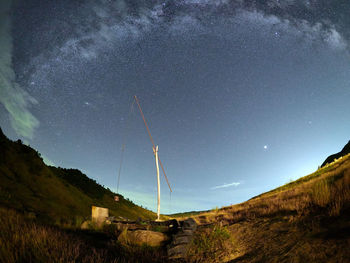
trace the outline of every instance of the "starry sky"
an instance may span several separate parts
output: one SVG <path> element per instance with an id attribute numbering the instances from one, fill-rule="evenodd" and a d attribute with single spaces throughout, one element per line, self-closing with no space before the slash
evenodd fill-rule
<path id="1" fill-rule="evenodd" d="M 47 164 L 68 168 L 78 168 L 101 184 L 116 191 L 122 143 L 126 144 L 120 181 L 119 192 L 135 202 L 154 211 L 156 207 L 156 174 L 152 147 L 138 109 L 131 106 L 134 94 L 138 96 L 173 191 L 171 197 L 163 175 L 161 179 L 161 213 L 211 209 L 241 202 L 259 194 L 315 171 L 328 155 L 340 151 L 350 138 L 350 62 L 349 58 L 350 30 L 350 2 L 346 0 L 266 0 L 180 0 L 167 1 L 105 0 L 32 0 L 22 1 L 0 0 L 0 125 L 6 135 L 15 140 L 19 138 L 39 151 Z"/>

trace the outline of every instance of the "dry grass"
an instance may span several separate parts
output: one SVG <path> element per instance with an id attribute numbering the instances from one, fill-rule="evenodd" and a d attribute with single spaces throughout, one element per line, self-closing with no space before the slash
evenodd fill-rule
<path id="1" fill-rule="evenodd" d="M 244 220 L 262 217 L 271 217 L 279 215 L 291 215 L 296 217 L 300 217 L 321 210 L 329 215 L 334 216 L 339 215 L 342 209 L 346 209 L 350 202 L 350 154 L 332 166 L 329 165 L 308 176 L 297 180 L 299 183 L 292 182 L 276 190 L 261 195 L 246 202 L 237 205 L 226 207 L 213 211 L 200 214 L 194 217 L 198 224 L 202 225 L 222 222 L 225 224 L 230 224 Z"/>
<path id="2" fill-rule="evenodd" d="M 295 181 L 243 203 L 213 211 L 200 214 L 194 217 L 200 227 L 196 235 L 196 240 L 202 240 L 192 244 L 191 251 L 195 251 L 187 260 L 193 262 L 350 262 L 347 256 L 347 250 L 350 244 L 350 154 L 306 177 L 301 178 Z M 221 246 L 211 241 L 210 227 L 217 225 L 225 226 L 231 238 L 221 243 Z M 206 245 L 206 251 L 200 250 L 203 245 L 211 244 L 212 248 Z"/>
<path id="3" fill-rule="evenodd" d="M 100 256 L 104 253 L 95 249 L 88 249 L 84 243 L 80 239 L 51 227 L 46 227 L 33 223 L 35 222 L 26 223 L 24 218 L 18 214 L 10 210 L 5 212 L 3 209 L 0 219 L 1 230 L 0 237 L 0 258 L 1 262 L 44 262 L 48 261 L 55 262 L 75 262 L 79 261 L 84 262 L 102 261 Z"/>
<path id="4" fill-rule="evenodd" d="M 350 245 L 350 154 L 318 170 L 314 173 L 292 182 L 240 204 L 210 211 L 193 216 L 199 226 L 194 238 L 187 261 L 192 262 L 239 262 L 243 263 L 260 262 L 350 262 L 348 256 L 348 249 Z M 34 221 L 35 215 L 29 218 L 10 210 L 0 209 L 0 262 L 10 263 L 15 262 L 167 262 L 164 248 L 156 249 L 145 247 L 121 246 L 112 236 L 114 229 L 107 229 L 110 234 L 93 231 L 70 230 L 39 224 Z M 6 192 L 2 191 L 0 196 L 4 199 L 14 202 Z M 42 204 L 35 199 L 32 203 Z M 9 181 L 8 185 L 15 185 Z"/>
<path id="5" fill-rule="evenodd" d="M 211 227 L 205 228 L 201 231 L 197 231 L 192 242 L 189 253 L 188 261 L 191 262 L 205 261 L 208 262 L 217 262 L 221 255 L 223 250 L 227 250 L 227 248 L 231 246 L 234 242 L 234 240 L 230 232 L 227 227 L 223 227 L 219 225 L 212 225 Z"/>
<path id="6" fill-rule="evenodd" d="M 39 224 L 14 211 L 5 209 L 0 209 L 0 262 L 12 263 L 19 262 L 84 262 L 88 263 L 93 262 L 165 262 L 165 251 L 161 249 L 155 249 L 148 247 L 123 247 L 112 238 L 106 234 L 92 231 L 68 230 L 60 229 L 56 227 Z"/>

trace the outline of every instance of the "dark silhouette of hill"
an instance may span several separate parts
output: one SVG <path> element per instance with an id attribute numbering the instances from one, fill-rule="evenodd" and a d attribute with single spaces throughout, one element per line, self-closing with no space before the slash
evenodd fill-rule
<path id="1" fill-rule="evenodd" d="M 333 162 L 335 158 L 336 159 L 340 159 L 339 158 L 344 156 L 350 153 L 350 139 L 349 141 L 344 147 L 341 151 L 335 154 L 333 154 L 326 158 L 326 160 L 322 163 L 321 167 L 323 167 L 327 164 L 329 164 Z"/>
<path id="2" fill-rule="evenodd" d="M 5 136 L 0 127 L 0 206 L 13 209 L 25 213 L 30 214 L 35 217 L 46 222 L 55 223 L 61 222 L 68 223 L 78 223 L 85 219 L 90 217 L 92 205 L 109 208 L 110 215 L 133 219 L 141 218 L 148 219 L 155 218 L 155 214 L 134 204 L 129 200 L 120 195 L 120 201 L 115 203 L 114 198 L 115 194 L 110 190 L 105 188 L 76 169 L 67 169 L 54 167 L 45 165 L 40 153 L 28 146 L 23 144 L 21 140 L 15 142 L 10 140 Z"/>

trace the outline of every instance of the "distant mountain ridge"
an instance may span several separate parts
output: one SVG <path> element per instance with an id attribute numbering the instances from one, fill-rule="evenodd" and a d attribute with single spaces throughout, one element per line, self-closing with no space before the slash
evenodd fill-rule
<path id="1" fill-rule="evenodd" d="M 105 188 L 76 169 L 67 169 L 54 167 L 45 165 L 41 157 L 40 153 L 28 146 L 23 144 L 21 140 L 15 142 L 8 139 L 4 134 L 0 127 L 0 206 L 13 209 L 25 213 L 29 213 L 46 222 L 62 221 L 68 223 L 77 222 L 90 218 L 92 205 L 109 208 L 110 215 L 118 217 L 133 219 L 143 218 L 144 219 L 153 219 L 157 216 L 152 212 L 134 204 L 129 200 L 119 194 L 119 202 L 114 201 L 115 194 L 110 190 Z"/>
<path id="2" fill-rule="evenodd" d="M 335 158 L 336 159 L 337 159 L 350 153 L 350 139 L 349 141 L 344 147 L 341 151 L 335 154 L 333 154 L 326 158 L 326 160 L 322 163 L 321 167 L 325 166 L 325 165 L 333 162 Z"/>

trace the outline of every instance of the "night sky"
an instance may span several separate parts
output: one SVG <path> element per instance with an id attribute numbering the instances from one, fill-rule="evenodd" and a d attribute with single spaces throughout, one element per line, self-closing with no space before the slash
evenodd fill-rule
<path id="1" fill-rule="evenodd" d="M 134 106 L 129 116 L 133 95 L 138 96 L 173 191 L 171 198 L 164 177 L 161 178 L 162 213 L 209 209 L 237 203 L 315 171 L 328 155 L 340 151 L 350 138 L 350 58 L 349 54 L 350 34 L 350 2 L 346 0 L 333 1 L 325 0 L 270 0 L 266 1 L 192 0 L 175 1 L 79 0 L 42 0 L 12 1 L 0 0 L 0 126 L 11 139 L 21 139 L 41 153 L 47 164 L 68 168 L 78 168 L 101 184 L 116 191 L 121 149 L 124 132 L 126 145 L 119 190 L 126 197 L 152 210 L 156 210 L 156 174 L 152 147 L 138 109 Z"/>

